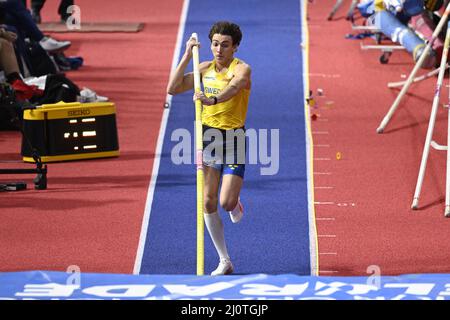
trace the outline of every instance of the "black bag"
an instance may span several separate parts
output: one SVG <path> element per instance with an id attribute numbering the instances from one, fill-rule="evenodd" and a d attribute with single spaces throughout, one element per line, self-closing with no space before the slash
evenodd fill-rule
<path id="1" fill-rule="evenodd" d="M 29 59 L 31 65 L 29 67 L 31 75 L 37 77 L 49 74 L 55 74 L 58 72 L 58 68 L 56 64 L 52 58 L 47 52 L 47 51 L 42 48 L 39 42 L 32 41 L 27 44 L 27 48 L 28 52 L 27 52 Z"/>
<path id="2" fill-rule="evenodd" d="M 80 91 L 77 85 L 63 75 L 59 74 L 49 74 L 46 79 L 46 83 L 44 93 L 37 101 L 37 103 L 42 104 L 52 104 L 57 103 L 61 101 L 68 103 L 69 102 L 76 102 L 78 98 L 76 97 L 80 95 Z"/>
<path id="3" fill-rule="evenodd" d="M 12 123 L 12 120 L 11 115 L 8 109 L 6 108 L 10 107 L 4 104 L 4 103 L 0 101 L 0 130 L 18 130 L 16 126 Z"/>
<path id="4" fill-rule="evenodd" d="M 19 126 L 23 118 L 22 103 L 16 101 L 13 89 L 8 85 L 10 84 L 2 83 L 0 85 L 0 130 L 19 130 Z"/>

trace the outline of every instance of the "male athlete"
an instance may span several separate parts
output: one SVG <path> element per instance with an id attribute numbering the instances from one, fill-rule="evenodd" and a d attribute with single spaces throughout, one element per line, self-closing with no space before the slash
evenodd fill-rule
<path id="1" fill-rule="evenodd" d="M 205 92 L 194 93 L 194 99 L 200 99 L 203 105 L 202 117 L 204 148 L 203 156 L 204 160 L 204 220 L 220 259 L 217 269 L 213 271 L 210 275 L 224 275 L 233 273 L 233 265 L 228 254 L 224 236 L 224 227 L 218 211 L 218 198 L 222 208 L 228 212 L 233 223 L 239 222 L 243 215 L 243 208 L 239 196 L 242 187 L 245 168 L 245 123 L 251 84 L 251 70 L 249 65 L 234 56 L 242 38 L 242 34 L 239 25 L 226 21 L 218 21 L 211 27 L 209 35 L 213 60 L 200 63 L 199 70 Z M 201 44 L 191 37 L 186 44 L 186 50 L 181 60 L 169 82 L 167 89 L 169 94 L 173 95 L 194 89 L 194 77 L 192 72 L 184 73 L 192 57 L 192 47 Z M 221 177 L 220 199 L 218 196 Z"/>

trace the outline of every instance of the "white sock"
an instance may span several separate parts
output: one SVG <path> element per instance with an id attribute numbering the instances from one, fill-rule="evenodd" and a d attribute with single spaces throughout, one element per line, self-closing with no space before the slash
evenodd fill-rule
<path id="1" fill-rule="evenodd" d="M 240 213 L 239 200 L 238 201 L 235 208 L 231 211 L 229 211 L 230 214 L 235 215 L 239 213 Z"/>
<path id="2" fill-rule="evenodd" d="M 216 212 L 209 214 L 205 213 L 204 216 L 205 223 L 207 227 L 208 231 L 213 242 L 220 259 L 229 259 L 226 245 L 224 237 L 224 227 L 222 221 L 218 212 Z"/>

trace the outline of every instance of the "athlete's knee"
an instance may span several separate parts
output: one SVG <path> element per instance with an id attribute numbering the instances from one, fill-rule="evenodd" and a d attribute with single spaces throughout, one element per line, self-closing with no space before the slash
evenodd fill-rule
<path id="1" fill-rule="evenodd" d="M 208 213 L 212 213 L 217 211 L 217 207 L 218 201 L 217 196 L 205 195 L 204 203 L 205 211 Z"/>
<path id="2" fill-rule="evenodd" d="M 236 197 L 227 197 L 222 199 L 220 199 L 220 205 L 224 210 L 228 211 L 232 211 L 236 206 L 238 202 L 238 198 Z"/>

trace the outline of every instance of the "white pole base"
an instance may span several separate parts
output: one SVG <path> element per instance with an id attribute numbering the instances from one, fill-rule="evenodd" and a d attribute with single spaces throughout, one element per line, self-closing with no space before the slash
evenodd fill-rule
<path id="1" fill-rule="evenodd" d="M 450 206 L 446 206 L 445 211 L 445 217 L 450 217 Z"/>
<path id="2" fill-rule="evenodd" d="M 414 198 L 413 201 L 411 208 L 411 209 L 416 210 L 418 209 L 418 204 L 419 200 L 418 198 Z"/>

